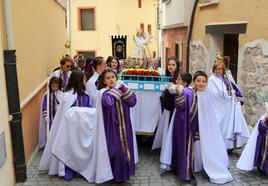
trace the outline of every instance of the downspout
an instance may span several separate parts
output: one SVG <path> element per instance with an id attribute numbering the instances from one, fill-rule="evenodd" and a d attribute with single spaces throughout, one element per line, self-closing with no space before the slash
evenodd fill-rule
<path id="1" fill-rule="evenodd" d="M 186 71 L 189 72 L 190 60 L 190 43 L 192 35 L 192 31 L 193 27 L 195 14 L 196 10 L 199 0 L 195 0 L 195 1 L 192 12 L 191 17 L 189 28 L 187 42 L 187 47 L 186 45 L 187 49 L 186 64 Z"/>
<path id="2" fill-rule="evenodd" d="M 9 113 L 12 117 L 10 123 L 10 127 L 12 144 L 13 156 L 13 160 L 15 172 L 16 182 L 24 182 L 27 176 L 26 173 L 26 169 L 24 149 L 22 129 L 22 114 L 20 108 L 20 104 L 18 84 L 17 76 L 16 63 L 16 50 L 14 49 L 13 30 L 12 23 L 13 25 L 12 19 L 12 15 L 11 0 L 4 0 L 5 25 L 6 25 L 7 49 L 8 50 L 4 50 L 4 60 L 5 74 L 7 93 L 8 101 Z"/>

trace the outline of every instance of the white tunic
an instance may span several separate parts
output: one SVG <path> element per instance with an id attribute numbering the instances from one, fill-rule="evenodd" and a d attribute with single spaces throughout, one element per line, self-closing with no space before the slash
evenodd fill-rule
<path id="1" fill-rule="evenodd" d="M 90 99 L 92 102 L 92 104 L 91 104 L 93 108 L 96 108 L 96 102 L 99 91 L 98 91 L 96 86 L 96 82 L 99 76 L 99 75 L 95 70 L 94 73 L 92 77 L 87 81 L 86 86 L 86 91 L 90 97 Z"/>
<path id="2" fill-rule="evenodd" d="M 235 99 L 235 94 L 231 95 L 228 95 L 227 88 L 224 82 L 221 78 L 216 76 L 213 74 L 209 79 L 207 90 L 210 96 L 211 109 L 215 114 L 215 118 L 214 123 L 220 126 L 225 143 L 226 149 L 230 149 L 242 147 L 247 141 L 249 137 L 249 133 L 246 121 L 242 112 L 241 103 Z"/>
<path id="3" fill-rule="evenodd" d="M 250 171 L 254 169 L 254 161 L 256 149 L 257 138 L 259 133 L 258 126 L 259 122 L 265 118 L 265 115 L 262 115 L 259 120 L 256 124 L 245 147 L 237 163 L 236 167 L 241 170 L 248 171 Z"/>

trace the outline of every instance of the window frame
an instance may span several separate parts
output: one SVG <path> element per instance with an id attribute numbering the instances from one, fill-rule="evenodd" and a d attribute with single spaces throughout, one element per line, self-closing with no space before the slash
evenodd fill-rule
<path id="1" fill-rule="evenodd" d="M 142 8 L 142 0 L 138 0 L 138 8 Z"/>
<path id="2" fill-rule="evenodd" d="M 149 24 L 147 26 L 147 33 L 152 34 L 152 26 L 153 25 Z"/>
<path id="3" fill-rule="evenodd" d="M 96 31 L 96 7 L 92 6 L 88 6 L 90 7 L 78 7 L 77 10 L 77 27 L 78 29 L 76 30 L 81 31 Z M 94 29 L 86 30 L 82 30 L 82 21 L 81 10 L 86 10 L 89 9 L 93 9 L 94 12 L 93 16 L 94 14 Z"/>
<path id="4" fill-rule="evenodd" d="M 143 27 L 145 26 L 144 23 L 140 23 L 140 28 L 143 33 L 144 33 L 145 28 Z"/>
<path id="5" fill-rule="evenodd" d="M 94 52 L 95 58 L 97 55 L 97 51 L 95 50 L 76 50 L 76 54 L 79 55 L 79 53 L 83 52 L 82 53 L 90 52 Z"/>

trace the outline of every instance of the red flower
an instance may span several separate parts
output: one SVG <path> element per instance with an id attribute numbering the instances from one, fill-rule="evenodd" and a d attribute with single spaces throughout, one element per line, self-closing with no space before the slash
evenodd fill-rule
<path id="1" fill-rule="evenodd" d="M 144 70 L 142 69 L 139 71 L 141 73 L 139 74 L 143 76 L 144 74 Z"/>
<path id="2" fill-rule="evenodd" d="M 138 75 L 138 70 L 133 70 L 133 74 L 135 75 Z"/>
<path id="3" fill-rule="evenodd" d="M 128 75 L 132 75 L 132 71 L 131 70 L 127 70 L 127 73 Z"/>
<path id="4" fill-rule="evenodd" d="M 150 76 L 151 75 L 151 71 L 150 70 L 146 70 L 145 72 L 146 76 Z"/>
<path id="5" fill-rule="evenodd" d="M 152 75 L 154 76 L 158 76 L 159 75 L 158 71 L 154 70 L 153 72 L 152 70 Z"/>

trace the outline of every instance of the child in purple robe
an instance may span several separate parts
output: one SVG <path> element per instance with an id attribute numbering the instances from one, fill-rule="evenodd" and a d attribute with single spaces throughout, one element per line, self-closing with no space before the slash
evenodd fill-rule
<path id="1" fill-rule="evenodd" d="M 129 179 L 129 177 L 135 174 L 134 154 L 133 137 L 132 127 L 131 123 L 130 114 L 130 107 L 134 107 L 136 103 L 136 98 L 135 93 L 128 89 L 123 83 L 119 83 L 117 77 L 116 73 L 111 69 L 107 69 L 100 75 L 100 81 L 98 85 L 98 89 L 106 88 L 107 90 L 104 91 L 101 98 L 103 114 L 105 131 L 109 157 L 111 165 L 113 176 L 115 182 L 123 182 Z"/>
<path id="2" fill-rule="evenodd" d="M 90 100 L 89 96 L 85 93 L 85 85 L 86 81 L 83 72 L 79 70 L 75 70 L 71 73 L 70 78 L 70 79 L 66 88 L 66 92 L 71 91 L 74 93 L 72 94 L 77 94 L 77 97 L 73 104 L 72 103 L 71 107 L 91 107 Z M 70 181 L 71 180 L 77 176 L 77 173 L 73 170 L 67 166 L 65 164 L 65 174 L 64 178 L 66 181 Z"/>
<path id="3" fill-rule="evenodd" d="M 260 171 L 265 173 L 268 174 L 268 113 L 265 118 L 259 121 L 258 125 L 258 129 L 259 133 L 257 138 L 255 155 L 254 162 L 254 166 L 257 167 Z"/>
<path id="4" fill-rule="evenodd" d="M 175 103 L 176 111 L 174 119 L 172 141 L 172 154 L 171 167 L 175 170 L 177 174 L 179 179 L 185 181 L 189 181 L 193 177 L 194 167 L 194 158 L 193 151 L 194 141 L 199 140 L 198 123 L 198 111 L 197 98 L 196 91 L 204 91 L 207 83 L 207 77 L 206 73 L 201 71 L 197 71 L 194 75 L 193 79 L 194 89 L 191 89 L 187 87 L 191 82 L 184 82 L 181 80 L 179 80 L 180 85 L 176 87 L 177 93 L 175 99 Z M 183 86 L 185 83 L 186 87 Z"/>
<path id="5" fill-rule="evenodd" d="M 61 86 L 61 81 L 60 79 L 56 77 L 52 77 L 50 80 L 49 85 L 49 108 L 48 110 L 47 103 L 48 103 L 47 98 L 48 94 L 46 92 L 44 95 L 42 103 L 42 115 L 45 120 L 46 123 L 49 124 L 49 130 L 51 127 L 51 125 L 57 109 L 58 104 L 59 106 L 59 101 L 56 96 L 57 91 L 60 90 Z M 49 111 L 49 114 L 46 113 Z M 49 115 L 49 119 L 48 117 Z"/>
<path id="6" fill-rule="evenodd" d="M 42 113 L 40 117 L 39 130 L 39 146 L 40 148 L 44 148 L 46 142 L 46 138 L 47 134 L 46 133 L 50 130 L 52 123 L 54 117 L 56 113 L 58 105 L 60 104 L 60 100 L 62 96 L 63 93 L 60 91 L 61 87 L 61 80 L 57 77 L 52 77 L 50 80 L 48 87 L 50 87 L 49 88 L 48 92 L 45 93 L 42 100 L 42 106 L 41 111 Z M 47 100 L 48 98 L 49 96 L 49 100 Z M 47 128 L 48 126 L 48 130 Z"/>

